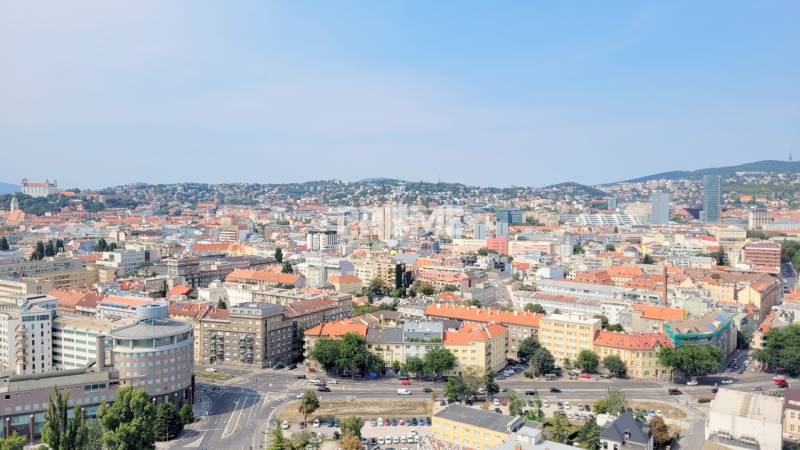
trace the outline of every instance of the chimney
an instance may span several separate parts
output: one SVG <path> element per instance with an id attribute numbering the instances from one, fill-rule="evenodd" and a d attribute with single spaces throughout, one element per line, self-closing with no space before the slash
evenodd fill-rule
<path id="1" fill-rule="evenodd" d="M 96 338 L 96 368 L 98 372 L 105 371 L 105 335 L 97 335 Z"/>

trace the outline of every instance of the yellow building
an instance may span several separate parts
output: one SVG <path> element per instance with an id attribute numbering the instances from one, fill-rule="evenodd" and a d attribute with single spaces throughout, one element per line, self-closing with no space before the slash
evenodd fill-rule
<path id="1" fill-rule="evenodd" d="M 581 315 L 549 314 L 540 319 L 539 341 L 543 347 L 550 351 L 558 366 L 566 359 L 574 361 L 582 350 L 591 350 L 593 346 L 594 336 L 601 328 L 601 319 Z"/>
<path id="2" fill-rule="evenodd" d="M 33 275 L 32 278 L 52 283 L 53 289 L 75 289 L 91 285 L 98 281 L 96 271 L 86 268 L 81 268 L 74 270 L 61 270 Z"/>
<path id="3" fill-rule="evenodd" d="M 800 390 L 791 388 L 787 388 L 784 393 L 783 431 L 784 438 L 795 442 L 800 441 Z"/>
<path id="4" fill-rule="evenodd" d="M 448 448 L 467 448 L 479 450 L 485 450 L 493 448 L 499 445 L 512 433 L 524 425 L 525 421 L 520 417 L 512 417 L 458 404 L 452 404 L 432 417 L 432 433 L 433 439 L 449 444 Z"/>
<path id="5" fill-rule="evenodd" d="M 506 366 L 506 349 L 508 328 L 498 324 L 487 324 L 464 323 L 460 329 L 455 331 L 444 331 L 444 348 L 450 351 L 456 358 L 456 366 L 450 374 L 462 375 L 465 371 L 469 370 L 479 375 L 487 371 L 496 372 Z"/>
<path id="6" fill-rule="evenodd" d="M 658 360 L 658 352 L 665 347 L 674 347 L 666 334 L 654 332 L 636 333 L 617 332 L 601 330 L 596 335 L 594 341 L 594 351 L 602 361 L 605 357 L 613 355 L 617 356 L 625 363 L 627 370 L 627 375 L 634 378 L 669 379 L 671 371 L 669 368 L 661 365 Z"/>

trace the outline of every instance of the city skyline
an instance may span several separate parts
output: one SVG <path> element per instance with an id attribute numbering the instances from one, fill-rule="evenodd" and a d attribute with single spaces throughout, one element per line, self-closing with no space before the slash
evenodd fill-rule
<path id="1" fill-rule="evenodd" d="M 350 181 L 374 177 L 453 182 L 484 186 L 539 186 L 571 180 L 587 184 L 606 183 L 654 172 L 741 163 L 761 158 L 782 160 L 800 147 L 798 93 L 793 84 L 800 73 L 796 55 L 798 5 L 786 1 L 767 10 L 748 3 L 727 4 L 727 8 L 690 3 L 601 5 L 590 7 L 508 5 L 504 8 L 439 4 L 321 5 L 314 10 L 293 4 L 242 3 L 224 7 L 137 2 L 136 6 L 115 9 L 98 2 L 40 7 L 5 1 L 0 4 L 0 53 L 15 69 L 0 74 L 5 89 L 0 116 L 0 135 L 16 157 L 5 161 L 0 180 L 15 184 L 23 175 L 57 179 L 63 186 L 98 187 L 135 182 L 253 182 L 276 183 L 337 178 Z M 500 171 L 485 171 L 487 158 L 514 162 Z M 58 165 L 42 171 L 43 161 L 59 161 Z"/>

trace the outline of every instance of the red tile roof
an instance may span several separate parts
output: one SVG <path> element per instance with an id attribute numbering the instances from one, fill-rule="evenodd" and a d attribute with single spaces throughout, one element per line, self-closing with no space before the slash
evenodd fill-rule
<path id="1" fill-rule="evenodd" d="M 445 345 L 467 345 L 476 341 L 486 341 L 503 334 L 507 332 L 507 328 L 501 325 L 495 323 L 489 324 L 484 324 L 464 323 L 460 329 L 456 331 L 445 331 L 443 341 Z"/>
<path id="2" fill-rule="evenodd" d="M 293 274 L 278 273 L 266 270 L 236 269 L 226 277 L 226 281 L 257 282 L 262 282 L 270 284 L 295 284 L 300 279 L 301 275 L 292 273 Z"/>
<path id="3" fill-rule="evenodd" d="M 188 286 L 183 284 L 179 284 L 170 289 L 167 293 L 167 297 L 178 296 L 188 296 L 192 292 L 192 288 Z"/>
<path id="4" fill-rule="evenodd" d="M 654 350 L 657 346 L 666 347 L 673 347 L 673 345 L 665 333 L 632 333 L 601 330 L 597 332 L 594 341 L 594 345 L 596 346 L 630 350 Z"/>
<path id="5" fill-rule="evenodd" d="M 670 308 L 651 305 L 637 304 L 632 304 L 632 309 L 643 312 L 642 317 L 648 319 L 664 321 L 669 320 L 682 320 L 686 318 L 687 314 L 686 310 L 679 308 Z"/>
<path id="6" fill-rule="evenodd" d="M 433 317 L 456 319 L 471 322 L 475 322 L 490 323 L 495 322 L 507 325 L 517 325 L 538 328 L 541 314 L 531 313 L 520 311 L 503 311 L 491 308 L 480 308 L 452 305 L 438 303 L 428 306 L 425 310 L 425 315 Z"/>
<path id="7" fill-rule="evenodd" d="M 173 301 L 168 304 L 168 316 L 181 317 L 198 320 L 207 314 L 210 308 L 209 304 L 200 303 L 178 302 Z"/>
<path id="8" fill-rule="evenodd" d="M 326 322 L 305 331 L 305 336 L 312 336 L 324 338 L 335 339 L 340 338 L 346 334 L 351 333 L 356 333 L 363 337 L 366 337 L 368 326 L 362 323 L 355 323 L 348 320 L 343 321 L 335 322 Z"/>

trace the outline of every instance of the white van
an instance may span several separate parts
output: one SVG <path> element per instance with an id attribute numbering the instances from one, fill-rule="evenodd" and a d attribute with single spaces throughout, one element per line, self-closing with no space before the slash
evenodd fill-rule
<path id="1" fill-rule="evenodd" d="M 411 390 L 406 388 L 398 388 L 397 390 L 397 394 L 400 395 L 411 395 Z"/>

